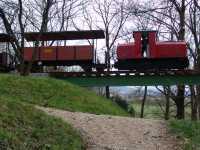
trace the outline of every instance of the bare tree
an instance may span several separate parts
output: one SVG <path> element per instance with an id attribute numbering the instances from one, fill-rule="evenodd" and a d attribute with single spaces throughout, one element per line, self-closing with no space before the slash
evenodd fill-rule
<path id="1" fill-rule="evenodd" d="M 102 26 L 98 25 L 98 29 L 99 28 L 105 31 L 105 42 L 107 55 L 107 59 L 106 62 L 108 70 L 110 70 L 111 60 L 113 47 L 116 41 L 117 40 L 121 30 L 129 15 L 125 13 L 125 9 L 124 11 L 125 5 L 125 0 L 120 1 L 106 0 L 99 0 L 101 1 L 94 0 L 94 4 L 95 3 L 93 8 L 100 18 L 101 21 L 103 25 Z"/>
<path id="2" fill-rule="evenodd" d="M 164 87 L 164 90 L 166 102 L 165 111 L 165 120 L 169 120 L 170 116 L 170 86 L 166 86 L 168 87 Z"/>
<path id="3" fill-rule="evenodd" d="M 143 118 L 144 118 L 144 108 L 147 96 L 147 86 L 145 86 L 144 91 L 143 99 L 142 99 L 141 112 L 140 117 Z"/>
<path id="4" fill-rule="evenodd" d="M 195 121 L 198 119 L 197 112 L 198 107 L 197 109 L 197 103 L 196 98 L 197 100 L 196 95 L 196 94 L 194 86 L 191 85 L 190 87 L 191 97 L 191 119 Z"/>
<path id="5" fill-rule="evenodd" d="M 164 9 L 156 8 L 152 9 L 146 8 L 146 12 L 144 11 L 147 14 L 152 17 L 148 19 L 151 19 L 155 22 L 160 26 L 161 23 L 165 28 L 169 29 L 170 33 L 171 33 L 175 36 L 177 40 L 185 40 L 185 30 L 186 24 L 185 26 L 186 16 L 185 18 L 187 4 L 186 0 L 180 0 L 182 1 L 174 0 L 164 0 L 160 2 L 160 5 L 163 6 Z M 177 118 L 179 119 L 183 119 L 184 117 L 184 100 L 185 86 L 183 85 L 178 85 L 177 87 L 177 91 L 176 95 L 173 100 L 175 101 L 177 108 Z"/>
<path id="6" fill-rule="evenodd" d="M 24 8 L 24 4 L 22 0 L 18 0 L 18 2 L 12 1 L 13 2 L 8 1 L 4 1 L 0 6 L 0 17 L 3 21 L 4 26 L 7 33 L 14 38 L 14 42 L 11 42 L 13 49 L 14 50 L 17 57 L 17 59 L 20 65 L 20 71 L 21 75 L 27 75 L 29 72 L 31 68 L 32 62 L 30 62 L 28 66 L 25 65 L 23 55 L 23 51 L 25 43 L 25 39 L 24 35 L 25 31 L 25 28 L 27 28 L 27 18 L 30 17 L 28 13 L 27 8 Z M 42 14 L 42 21 L 41 25 L 40 30 L 41 33 L 46 31 L 49 18 L 48 15 L 51 7 L 54 3 L 54 0 L 45 0 L 47 1 L 43 1 L 44 5 L 43 13 Z M 16 10 L 11 14 L 8 12 L 13 9 Z M 37 41 L 35 45 L 37 46 L 39 45 L 39 41 Z M 9 6 L 7 10 L 5 8 L 7 7 L 3 7 L 6 5 Z M 14 16 L 12 20 L 8 19 L 12 16 Z M 20 32 L 16 33 L 16 31 L 17 30 Z M 12 27 L 15 26 L 16 28 Z"/>
<path id="7" fill-rule="evenodd" d="M 35 48 L 35 52 L 33 52 L 33 56 L 32 60 L 26 65 L 23 59 L 23 50 L 25 45 L 27 44 L 24 37 L 24 33 L 28 31 L 32 31 L 39 32 L 41 36 L 43 32 L 51 31 L 54 30 L 58 31 L 67 30 L 70 25 L 70 21 L 80 10 L 79 8 L 84 1 L 78 0 L 65 0 L 61 1 L 55 0 L 46 0 L 42 1 L 34 0 L 30 0 L 24 1 L 20 0 L 16 1 L 15 0 L 9 1 L 11 0 L 6 0 L 0 3 L 0 19 L 2 20 L 5 30 L 10 36 L 14 37 L 14 42 L 11 43 L 17 57 L 17 63 L 19 63 L 21 75 L 25 75 L 30 72 L 35 55 L 36 49 L 40 44 L 44 46 L 44 42 L 36 41 L 34 44 Z M 54 41 L 46 44 L 52 45 L 54 44 Z"/>
<path id="8" fill-rule="evenodd" d="M 106 61 L 107 69 L 109 72 L 111 65 L 111 59 L 113 58 L 114 52 L 114 48 L 113 50 L 116 40 L 117 40 L 121 30 L 129 15 L 130 14 L 125 13 L 125 9 L 124 11 L 125 5 L 125 0 L 116 1 L 114 0 L 93 0 L 93 9 L 94 11 L 98 16 L 102 25 L 97 25 L 98 28 L 104 30 L 105 32 L 106 57 Z M 109 86 L 106 86 L 106 96 L 109 97 Z"/>
<path id="9" fill-rule="evenodd" d="M 187 25 L 189 29 L 190 30 L 192 35 L 192 40 L 195 42 L 192 42 L 194 46 L 189 46 L 190 50 L 190 54 L 191 52 L 193 57 L 194 62 L 193 67 L 194 65 L 194 69 L 199 70 L 200 70 L 200 24 L 200 15 L 199 17 L 200 9 L 200 5 L 198 1 L 196 0 L 192 0 L 192 1 L 190 4 L 189 12 L 190 16 L 189 18 L 189 22 Z M 199 113 L 198 117 L 200 118 L 200 87 L 198 84 L 196 87 L 196 90 L 194 89 L 195 87 L 193 86 L 191 86 L 191 93 L 192 95 L 191 100 L 193 105 L 192 110 L 192 115 L 193 113 L 192 119 L 195 120 L 196 120 L 196 116 L 197 117 L 195 113 Z M 196 93 L 194 92 L 196 91 Z"/>

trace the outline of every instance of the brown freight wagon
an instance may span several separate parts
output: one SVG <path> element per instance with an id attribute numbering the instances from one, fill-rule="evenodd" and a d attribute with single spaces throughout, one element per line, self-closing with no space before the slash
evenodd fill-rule
<path id="1" fill-rule="evenodd" d="M 75 46 L 50 46 L 40 47 L 35 50 L 34 50 L 35 48 L 34 47 L 30 47 L 24 48 L 24 58 L 26 63 L 30 62 L 32 59 L 33 51 L 36 51 L 35 52 L 35 58 L 33 62 L 33 69 L 36 68 L 42 68 L 42 66 L 70 66 L 77 65 L 81 67 L 87 72 L 92 70 L 92 68 L 96 69 L 97 71 L 101 71 L 105 69 L 105 64 L 103 64 L 97 63 L 96 53 L 94 50 L 94 46 L 92 45 L 77 45 Z M 28 32 L 24 34 L 25 38 L 27 42 L 50 41 L 54 41 L 61 40 L 59 41 L 76 40 L 103 39 L 105 38 L 104 31 L 102 30 L 82 30 L 80 31 L 72 31 L 50 32 L 45 32 L 41 33 L 37 32 Z"/>
<path id="2" fill-rule="evenodd" d="M 24 50 L 24 59 L 27 63 L 32 60 L 33 54 L 33 52 L 35 52 L 35 56 L 33 62 L 34 65 L 38 65 L 39 64 L 42 66 L 67 66 L 78 65 L 82 67 L 84 69 L 91 68 L 93 61 L 93 49 L 94 47 L 90 45 L 81 45 L 79 46 L 47 46 L 35 48 L 33 47 L 25 47 Z"/>

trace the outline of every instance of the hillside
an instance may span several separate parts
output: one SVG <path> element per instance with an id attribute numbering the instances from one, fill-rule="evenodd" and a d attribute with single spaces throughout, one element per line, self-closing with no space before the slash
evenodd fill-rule
<path id="1" fill-rule="evenodd" d="M 47 107 L 53 107 L 70 111 L 86 112 L 96 114 L 107 114 L 114 115 L 127 116 L 128 114 L 116 104 L 112 102 L 105 98 L 97 96 L 96 94 L 88 90 L 69 83 L 68 82 L 54 79 L 45 77 L 23 77 L 11 75 L 3 74 L 5 75 L 0 75 L 0 94 L 1 92 L 0 98 L 2 99 L 4 98 L 15 101 L 28 102 L 26 103 L 34 104 Z"/>
<path id="2" fill-rule="evenodd" d="M 59 119 L 57 119 L 48 116 L 42 112 L 38 110 L 27 104 L 21 104 L 23 103 L 8 100 L 1 97 L 0 100 L 0 150 L 37 150 L 42 149 L 55 150 L 66 149 L 75 150 L 79 150 L 83 149 L 82 139 L 79 135 L 69 124 L 65 123 Z"/>
<path id="3" fill-rule="evenodd" d="M 63 121 L 47 115 L 34 107 L 33 104 L 45 107 L 51 107 L 73 111 L 87 112 L 97 114 L 106 114 L 127 116 L 128 114 L 124 111 L 116 104 L 102 97 L 99 97 L 92 92 L 66 82 L 49 78 L 41 77 L 22 77 L 13 75 L 1 74 L 0 77 L 0 143 L 0 149 L 4 150 L 13 149 L 28 150 L 43 149 L 61 149 L 80 150 L 84 148 L 84 143 L 78 132 L 73 129 L 68 123 L 63 123 Z"/>

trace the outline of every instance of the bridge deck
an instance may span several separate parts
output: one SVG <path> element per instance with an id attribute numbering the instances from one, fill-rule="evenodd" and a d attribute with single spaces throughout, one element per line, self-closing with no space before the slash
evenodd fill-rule
<path id="1" fill-rule="evenodd" d="M 50 73 L 51 76 L 69 81 L 69 82 L 82 86 L 144 86 L 173 85 L 183 84 L 186 85 L 200 85 L 200 73 L 195 71 L 189 70 L 186 70 L 182 71 L 178 71 L 160 72 L 154 73 L 156 72 L 139 72 L 141 73 L 135 72 L 130 72 L 123 71 L 125 72 L 114 71 L 101 73 L 93 72 L 85 74 L 86 73 L 80 72 L 69 72 L 58 72 Z"/>

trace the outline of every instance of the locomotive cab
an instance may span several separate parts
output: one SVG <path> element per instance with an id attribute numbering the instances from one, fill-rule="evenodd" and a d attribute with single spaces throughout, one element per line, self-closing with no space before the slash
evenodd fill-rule
<path id="1" fill-rule="evenodd" d="M 187 56 L 187 49 L 186 42 L 182 41 L 158 41 L 156 37 L 157 33 L 158 32 L 151 32 L 148 34 L 149 44 L 149 49 L 150 53 L 149 57 L 157 68 L 160 69 L 164 68 L 165 69 L 182 69 L 188 67 L 189 63 Z"/>

